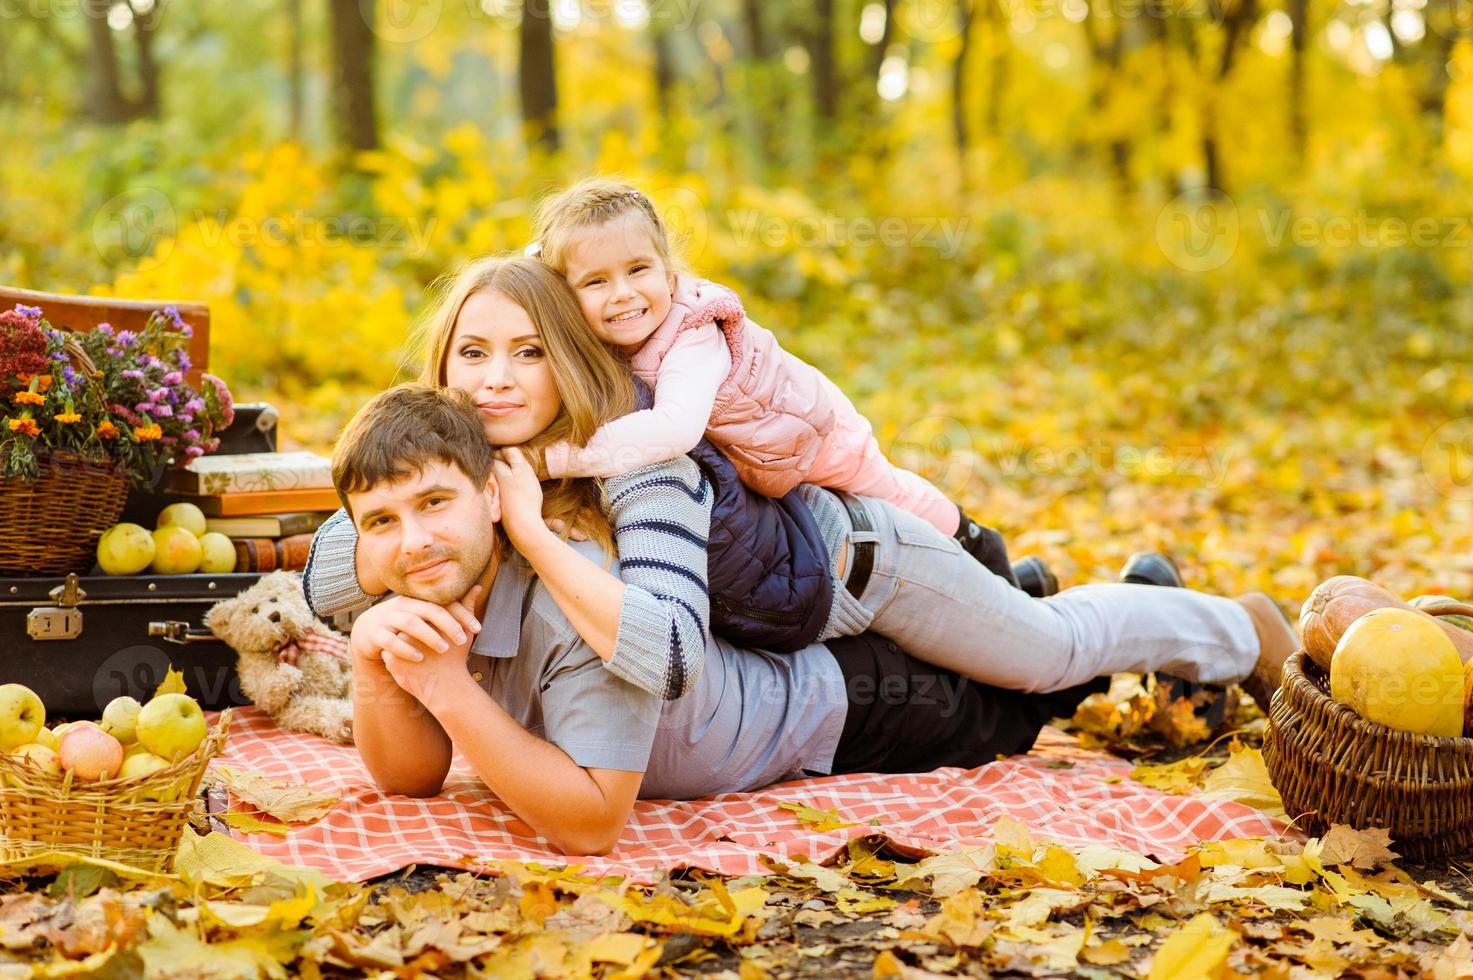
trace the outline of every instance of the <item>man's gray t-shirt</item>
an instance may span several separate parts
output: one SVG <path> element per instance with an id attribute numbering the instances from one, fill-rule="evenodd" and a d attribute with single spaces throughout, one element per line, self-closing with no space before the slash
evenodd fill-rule
<path id="1" fill-rule="evenodd" d="M 847 712 L 843 678 L 834 657 L 820 644 L 784 656 L 740 649 L 708 637 L 704 670 L 687 696 L 668 702 L 615 676 L 577 633 L 523 558 L 513 552 L 500 566 L 484 612 L 483 628 L 471 645 L 466 665 L 485 691 L 531 733 L 559 746 L 579 766 L 645 772 L 640 798 L 694 799 L 718 793 L 751 790 L 806 773 L 829 773 Z M 573 546 L 601 566 L 606 559 L 602 550 L 590 541 Z"/>

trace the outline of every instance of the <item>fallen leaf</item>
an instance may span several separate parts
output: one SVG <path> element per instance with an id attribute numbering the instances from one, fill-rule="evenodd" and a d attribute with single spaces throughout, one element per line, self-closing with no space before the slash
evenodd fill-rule
<path id="1" fill-rule="evenodd" d="M 1168 936 L 1156 953 L 1147 980 L 1191 980 L 1216 977 L 1225 971 L 1227 957 L 1238 938 L 1237 934 L 1221 926 L 1212 914 L 1203 912 L 1197 915 L 1185 925 Z"/>
<path id="2" fill-rule="evenodd" d="M 1389 849 L 1390 841 L 1389 831 L 1382 828 L 1371 828 L 1364 830 L 1355 830 L 1347 825 L 1336 824 L 1323 836 L 1320 860 L 1326 865 L 1348 865 L 1363 869 L 1372 869 L 1384 863 L 1389 863 L 1400 856 Z"/>
<path id="3" fill-rule="evenodd" d="M 287 823 L 310 823 L 326 815 L 341 799 L 339 794 L 328 792 L 317 792 L 304 785 L 273 782 L 257 771 L 236 771 L 224 766 L 220 766 L 213 770 L 219 774 L 219 780 L 244 802 L 277 819 Z"/>
<path id="4" fill-rule="evenodd" d="M 1231 749 L 1228 760 L 1207 774 L 1203 782 L 1202 797 L 1234 801 L 1262 810 L 1273 818 L 1284 819 L 1286 815 L 1280 795 L 1270 779 L 1260 749 L 1241 747 L 1235 744 Z"/>
<path id="5" fill-rule="evenodd" d="M 803 826 L 817 832 L 826 832 L 847 827 L 860 826 L 855 822 L 846 821 L 838 815 L 837 808 L 821 810 L 807 804 L 788 801 L 781 801 L 777 804 L 780 809 L 793 812 Z"/>
<path id="6" fill-rule="evenodd" d="M 1201 786 L 1202 776 L 1207 766 L 1206 760 L 1198 756 L 1191 756 L 1174 763 L 1155 765 L 1151 764 L 1139 765 L 1132 770 L 1131 777 L 1144 785 L 1173 794 L 1185 794 Z"/>

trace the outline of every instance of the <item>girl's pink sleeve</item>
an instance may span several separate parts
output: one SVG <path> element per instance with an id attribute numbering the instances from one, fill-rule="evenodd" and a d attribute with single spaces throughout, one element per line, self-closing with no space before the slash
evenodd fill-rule
<path id="1" fill-rule="evenodd" d="M 694 448 L 706 431 L 719 388 L 731 369 L 730 353 L 720 328 L 713 324 L 685 332 L 672 346 L 661 363 L 655 387 L 653 407 L 612 420 L 600 427 L 585 447 L 579 448 L 563 443 L 548 447 L 544 456 L 549 477 L 610 477 L 681 456 Z"/>

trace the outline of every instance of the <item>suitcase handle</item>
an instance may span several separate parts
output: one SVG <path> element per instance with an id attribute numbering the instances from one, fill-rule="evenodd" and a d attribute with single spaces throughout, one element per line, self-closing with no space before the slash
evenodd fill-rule
<path id="1" fill-rule="evenodd" d="M 161 638 L 167 642 L 183 645 L 200 642 L 218 641 L 212 630 L 192 628 L 186 621 L 165 621 L 163 622 L 149 622 L 147 636 Z"/>

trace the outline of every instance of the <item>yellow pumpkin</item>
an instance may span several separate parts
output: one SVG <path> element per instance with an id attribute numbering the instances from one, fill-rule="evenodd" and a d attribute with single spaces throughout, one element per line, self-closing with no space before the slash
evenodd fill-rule
<path id="1" fill-rule="evenodd" d="M 1456 648 L 1436 622 L 1414 609 L 1380 608 L 1361 615 L 1340 638 L 1330 664 L 1331 697 L 1368 719 L 1401 731 L 1432 736 L 1455 737 L 1463 735 L 1465 710 L 1465 672 Z"/>

